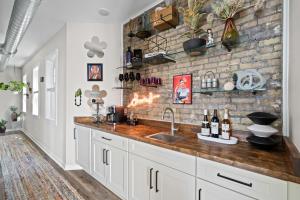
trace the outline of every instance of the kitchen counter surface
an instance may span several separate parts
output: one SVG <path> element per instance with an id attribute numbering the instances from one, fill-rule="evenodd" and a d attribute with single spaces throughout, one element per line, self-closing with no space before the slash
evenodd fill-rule
<path id="1" fill-rule="evenodd" d="M 167 127 L 145 125 L 131 126 L 124 124 L 116 125 L 115 130 L 112 125 L 103 124 L 97 125 L 93 123 L 90 118 L 84 117 L 75 117 L 74 120 L 75 124 L 102 131 L 139 141 L 172 150 L 199 157 L 236 167 L 287 181 L 295 182 L 300 184 L 300 176 L 299 157 L 298 152 L 294 149 L 292 144 L 285 139 L 282 146 L 271 150 L 260 150 L 245 142 L 240 142 L 236 145 L 226 145 L 199 140 L 197 138 L 195 133 L 185 133 L 184 135 L 186 139 L 172 143 L 168 143 L 147 138 L 146 136 L 164 131 L 168 131 Z"/>

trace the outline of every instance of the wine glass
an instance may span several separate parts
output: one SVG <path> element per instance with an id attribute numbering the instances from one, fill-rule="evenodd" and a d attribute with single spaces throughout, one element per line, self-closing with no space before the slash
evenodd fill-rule
<path id="1" fill-rule="evenodd" d="M 136 80 L 139 81 L 141 80 L 141 74 L 140 73 L 136 73 Z"/>
<path id="2" fill-rule="evenodd" d="M 129 80 L 129 74 L 126 72 L 124 76 L 124 79 L 127 83 Z"/>
<path id="3" fill-rule="evenodd" d="M 133 81 L 135 80 L 135 76 L 133 72 L 130 72 L 129 74 L 129 78 L 132 82 Z"/>
<path id="4" fill-rule="evenodd" d="M 119 80 L 121 83 L 121 87 L 122 85 L 123 80 L 124 82 L 124 75 L 123 74 L 119 74 Z"/>

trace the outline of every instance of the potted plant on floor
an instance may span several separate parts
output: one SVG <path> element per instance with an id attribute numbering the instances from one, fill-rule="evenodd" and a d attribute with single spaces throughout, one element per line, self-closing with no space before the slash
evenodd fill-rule
<path id="1" fill-rule="evenodd" d="M 21 115 L 16 112 L 18 109 L 16 106 L 10 106 L 11 116 L 11 120 L 14 122 L 16 122 L 18 118 L 18 116 Z"/>
<path id="2" fill-rule="evenodd" d="M 5 133 L 6 131 L 6 127 L 7 121 L 6 121 L 2 119 L 0 121 L 0 133 Z"/>
<path id="3" fill-rule="evenodd" d="M 206 39 L 200 37 L 207 33 L 202 28 L 201 24 L 206 13 L 202 13 L 201 11 L 204 6 L 208 1 L 209 0 L 188 0 L 188 6 L 187 8 L 179 7 L 179 12 L 183 14 L 184 18 L 184 22 L 187 26 L 189 30 L 185 33 L 182 35 L 190 38 L 190 39 L 184 42 L 183 45 L 184 51 L 189 54 L 194 55 L 198 55 L 203 53 L 203 49 L 205 52 L 205 48 L 201 48 L 206 46 Z"/>

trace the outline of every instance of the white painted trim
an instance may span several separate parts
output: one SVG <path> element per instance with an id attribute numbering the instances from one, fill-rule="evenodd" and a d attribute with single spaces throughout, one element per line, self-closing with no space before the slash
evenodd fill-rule
<path id="1" fill-rule="evenodd" d="M 68 171 L 77 170 L 82 170 L 82 166 L 81 168 L 80 166 L 76 164 L 72 165 L 68 165 L 68 164 L 64 166 L 64 170 Z"/>
<path id="2" fill-rule="evenodd" d="M 63 161 L 55 155 L 54 154 L 49 152 L 46 147 L 43 146 L 45 145 L 43 145 L 36 139 L 24 129 L 22 129 L 22 132 L 27 136 L 45 153 L 56 163 L 63 169 L 65 169 L 65 165 Z"/>
<path id="3" fill-rule="evenodd" d="M 143 9 L 132 15 L 125 20 L 122 24 L 123 25 L 127 23 L 131 19 L 135 18 L 142 14 L 146 11 L 152 8 L 160 3 L 164 1 L 165 0 L 155 0 L 154 3 L 153 3 L 149 5 Z"/>
<path id="4" fill-rule="evenodd" d="M 283 99 L 282 106 L 282 114 L 283 126 L 282 131 L 284 136 L 290 136 L 289 131 L 289 80 L 289 31 L 290 27 L 289 16 L 290 6 L 289 8 L 290 3 L 289 0 L 284 0 L 283 3 L 283 57 L 282 62 L 283 72 L 282 83 L 283 81 L 282 88 Z"/>

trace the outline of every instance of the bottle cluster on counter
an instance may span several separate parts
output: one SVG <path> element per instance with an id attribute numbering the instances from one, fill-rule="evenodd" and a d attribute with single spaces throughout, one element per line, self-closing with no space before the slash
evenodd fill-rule
<path id="1" fill-rule="evenodd" d="M 201 135 L 204 136 L 210 137 L 223 139 L 226 140 L 230 140 L 232 132 L 231 127 L 231 123 L 229 119 L 229 116 L 228 109 L 225 109 L 223 120 L 220 122 L 218 115 L 218 112 L 215 108 L 213 116 L 209 122 L 208 115 L 208 110 L 204 110 L 204 118 L 202 122 L 201 131 Z"/>

